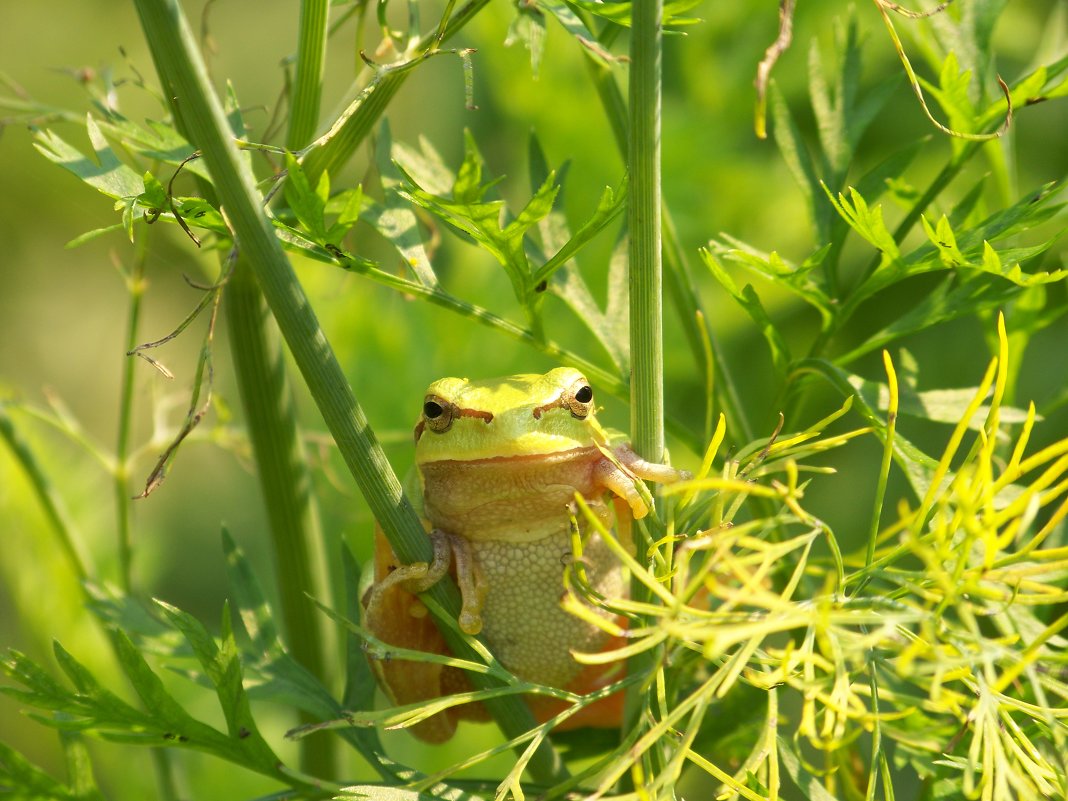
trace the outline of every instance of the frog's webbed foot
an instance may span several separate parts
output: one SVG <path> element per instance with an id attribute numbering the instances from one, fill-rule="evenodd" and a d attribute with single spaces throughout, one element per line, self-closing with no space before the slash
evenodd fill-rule
<path id="1" fill-rule="evenodd" d="M 458 620 L 461 630 L 468 634 L 477 635 L 483 626 L 481 614 L 487 589 L 481 570 L 472 556 L 466 539 L 434 528 L 429 534 L 433 548 L 433 558 L 431 562 L 420 562 L 398 566 L 372 586 L 367 605 L 368 610 L 374 610 L 387 591 L 399 585 L 408 592 L 415 594 L 425 591 L 436 584 L 448 571 L 451 564 L 455 561 L 457 582 L 461 591 L 462 607 Z"/>
<path id="2" fill-rule="evenodd" d="M 619 445 L 611 449 L 619 464 L 607 458 L 602 459 L 595 468 L 595 478 L 600 485 L 622 499 L 628 504 L 635 519 L 643 518 L 649 513 L 649 506 L 635 485 L 635 477 L 659 483 L 670 483 L 691 478 L 691 474 L 687 471 L 675 469 L 669 466 L 648 461 L 642 458 L 628 445 Z"/>

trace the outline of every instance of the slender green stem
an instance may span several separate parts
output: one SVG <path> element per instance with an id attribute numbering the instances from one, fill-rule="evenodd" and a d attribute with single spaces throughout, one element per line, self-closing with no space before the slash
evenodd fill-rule
<path id="1" fill-rule="evenodd" d="M 662 309 L 661 167 L 660 160 L 661 56 L 662 0 L 643 0 L 632 5 L 627 152 L 630 194 L 628 200 L 631 375 L 631 434 L 635 449 L 643 458 L 655 462 L 663 461 L 664 443 Z M 649 696 L 646 687 L 635 685 L 626 692 L 624 732 L 639 726 Z M 650 676 L 660 652 L 654 648 L 628 660 L 627 670 L 630 675 Z M 648 600 L 649 589 L 634 576 L 631 583 L 632 597 L 639 602 Z M 658 776 L 656 756 L 650 751 L 643 755 L 644 776 Z M 644 534 L 644 528 L 639 526 L 636 532 Z"/>
<path id="2" fill-rule="evenodd" d="M 202 153 L 221 205 L 225 208 L 243 256 L 248 260 L 297 365 L 353 477 L 399 559 L 406 563 L 431 560 L 430 543 L 412 506 L 390 466 L 349 384 L 264 211 L 253 177 L 229 131 L 221 104 L 212 90 L 193 35 L 176 0 L 134 0 L 161 81 L 175 92 L 190 139 Z M 509 696 L 485 704 L 508 736 L 517 736 L 535 725 L 531 711 L 519 697 Z M 567 773 L 555 752 L 545 743 L 530 761 L 530 772 L 537 780 L 554 781 Z M 453 617 L 460 612 L 459 593 L 454 582 L 442 580 L 425 593 Z M 478 659 L 466 640 L 447 625 L 440 627 L 452 651 L 461 658 Z M 478 687 L 495 684 L 482 676 L 471 678 Z"/>
<path id="3" fill-rule="evenodd" d="M 656 462 L 662 461 L 664 446 L 662 319 L 662 273 L 660 121 L 661 97 L 661 36 L 662 0 L 647 0 L 634 4 L 632 25 L 627 163 L 630 183 L 628 210 L 631 347 L 631 432 L 635 449 L 645 459 Z"/>
<path id="4" fill-rule="evenodd" d="M 120 388 L 120 405 L 113 478 L 120 576 L 119 585 L 126 595 L 132 594 L 132 530 L 131 517 L 132 493 L 130 481 L 130 445 L 137 360 L 131 356 L 124 358 Z M 126 277 L 129 300 L 125 351 L 128 355 L 138 344 L 138 331 L 145 285 L 144 272 L 151 229 L 144 227 L 136 241 L 136 248 L 129 272 Z M 152 757 L 156 772 L 157 790 L 162 801 L 172 801 L 179 797 L 171 756 L 166 749 L 152 748 Z"/>
<path id="5" fill-rule="evenodd" d="M 118 552 L 120 573 L 119 584 L 125 594 L 130 594 L 132 586 L 132 554 L 130 517 L 132 492 L 130 487 L 129 446 L 131 433 L 136 360 L 131 356 L 127 356 L 123 363 L 120 391 L 120 405 L 113 481 L 118 543 Z M 137 346 L 141 304 L 144 292 L 144 267 L 148 249 L 149 229 L 145 226 L 136 242 L 136 249 L 129 273 L 126 277 L 129 302 L 125 353 L 130 353 Z"/>
<path id="6" fill-rule="evenodd" d="M 293 150 L 302 147 L 313 138 L 318 125 L 322 91 L 322 75 L 325 58 L 329 11 L 329 0 L 302 0 L 300 16 L 296 74 L 290 105 L 290 115 L 286 146 Z"/>

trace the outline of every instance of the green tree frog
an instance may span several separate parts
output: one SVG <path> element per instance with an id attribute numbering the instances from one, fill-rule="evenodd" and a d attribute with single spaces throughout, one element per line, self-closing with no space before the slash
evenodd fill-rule
<path id="1" fill-rule="evenodd" d="M 596 677 L 573 659 L 572 650 L 590 652 L 605 649 L 610 638 L 602 629 L 562 609 L 564 568 L 572 561 L 569 513 L 577 492 L 606 525 L 612 525 L 612 500 L 629 543 L 629 520 L 650 512 L 639 486 L 639 478 L 666 483 L 689 477 L 687 473 L 641 459 L 627 444 L 614 444 L 595 418 L 594 393 L 586 378 L 574 368 L 558 368 L 541 375 L 526 374 L 481 381 L 445 377 L 429 385 L 415 430 L 415 457 L 434 553 L 433 562 L 401 566 L 380 533 L 376 545 L 375 581 L 364 597 L 366 625 L 379 639 L 396 646 L 443 653 L 448 651 L 426 609 L 413 594 L 425 590 L 451 570 L 460 588 L 463 604 L 458 623 L 464 632 L 483 635 L 501 664 L 523 680 L 583 692 L 596 686 Z M 408 704 L 468 689 L 467 679 L 458 669 L 402 660 L 372 660 L 381 683 L 397 704 Z M 584 547 L 583 560 L 590 585 L 604 597 L 621 597 L 626 591 L 618 561 L 595 532 Z M 485 717 L 479 706 L 465 705 L 436 715 L 412 729 L 424 740 L 442 741 L 451 737 L 459 717 Z M 582 719 L 582 723 L 609 725 L 611 720 Z"/>

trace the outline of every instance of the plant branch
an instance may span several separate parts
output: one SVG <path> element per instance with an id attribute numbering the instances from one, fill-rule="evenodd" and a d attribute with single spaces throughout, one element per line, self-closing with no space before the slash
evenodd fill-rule
<path id="1" fill-rule="evenodd" d="M 430 561 L 430 543 L 412 506 L 404 494 L 352 390 L 264 211 L 250 170 L 229 133 L 223 110 L 211 87 L 194 38 L 176 0 L 134 0 L 162 82 L 173 90 L 193 144 L 201 150 L 222 207 L 226 209 L 243 257 L 248 260 L 297 365 L 349 469 L 399 559 L 405 562 Z M 514 736 L 534 727 L 532 712 L 519 697 L 505 697 L 486 703 L 507 736 Z M 545 745 L 530 762 L 531 773 L 537 780 L 554 780 L 566 773 L 557 755 Z M 459 594 L 453 581 L 442 581 L 425 593 L 453 616 L 459 614 Z M 465 639 L 444 624 L 442 630 L 451 649 L 459 658 L 477 658 Z M 486 679 L 474 677 L 479 685 Z"/>
<path id="2" fill-rule="evenodd" d="M 329 4 L 328 0 L 302 0 L 300 16 L 296 74 L 290 105 L 289 128 L 286 141 L 289 148 L 293 150 L 302 147 L 313 138 L 318 125 L 322 90 L 322 74 L 325 57 Z"/>

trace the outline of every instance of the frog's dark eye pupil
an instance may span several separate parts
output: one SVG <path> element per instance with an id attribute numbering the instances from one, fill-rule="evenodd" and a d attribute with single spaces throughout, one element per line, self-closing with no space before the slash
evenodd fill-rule
<path id="1" fill-rule="evenodd" d="M 424 416 L 428 419 L 435 419 L 441 416 L 444 411 L 443 407 L 438 403 L 434 401 L 428 401 L 424 404 L 423 411 Z"/>
<path id="2" fill-rule="evenodd" d="M 593 397 L 593 389 L 588 385 L 583 385 L 575 394 L 574 398 L 582 404 L 589 403 Z"/>

